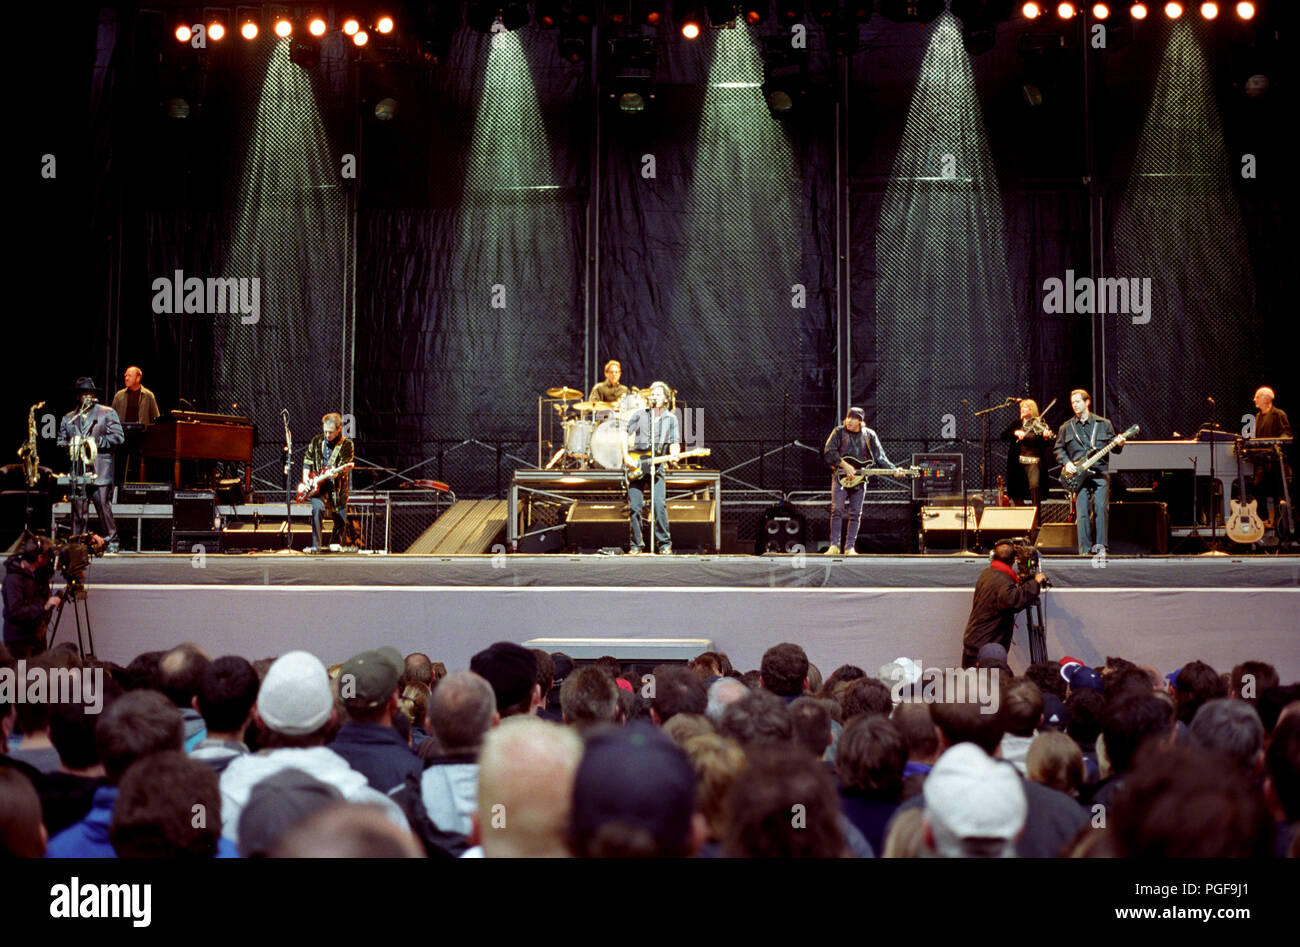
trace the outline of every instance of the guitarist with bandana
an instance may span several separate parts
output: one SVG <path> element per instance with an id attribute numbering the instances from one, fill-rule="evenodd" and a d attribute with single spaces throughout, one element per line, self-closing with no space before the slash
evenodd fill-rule
<path id="1" fill-rule="evenodd" d="M 865 426 L 865 411 L 860 407 L 850 407 L 842 424 L 832 431 L 824 447 L 823 456 L 832 473 L 832 511 L 830 544 L 827 555 L 839 555 L 841 532 L 847 517 L 847 537 L 843 549 L 847 555 L 857 555 L 855 547 L 861 521 L 861 511 L 866 486 L 864 482 L 848 488 L 840 483 L 840 473 L 851 477 L 858 472 L 849 458 L 867 459 L 871 466 L 878 468 L 893 468 L 875 431 Z"/>
<path id="2" fill-rule="evenodd" d="M 1085 389 L 1074 389 L 1070 396 L 1074 417 L 1062 425 L 1055 442 L 1055 455 L 1065 475 L 1072 476 L 1080 469 L 1076 466 L 1113 442 L 1113 452 L 1119 454 L 1125 441 L 1124 435 L 1117 435 L 1111 422 L 1090 412 L 1090 396 Z M 1079 555 L 1090 555 L 1099 547 L 1104 550 L 1108 546 L 1107 507 L 1109 490 L 1108 457 L 1104 456 L 1086 471 L 1086 477 L 1078 488 L 1076 500 L 1076 525 Z M 1092 520 L 1095 516 L 1095 533 Z"/>

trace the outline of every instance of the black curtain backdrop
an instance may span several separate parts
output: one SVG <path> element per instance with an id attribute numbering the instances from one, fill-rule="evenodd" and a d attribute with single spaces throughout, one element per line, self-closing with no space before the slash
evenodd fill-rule
<path id="1" fill-rule="evenodd" d="M 9 68 L 54 107 L 15 111 L 25 186 L 16 189 L 17 273 L 27 351 L 5 401 L 2 429 L 16 448 L 24 437 L 27 405 L 43 398 L 63 413 L 73 378 L 90 373 L 110 398 L 127 364 L 140 364 L 165 409 L 184 397 L 205 408 L 250 405 L 261 431 L 258 464 L 275 467 L 281 405 L 290 405 L 300 449 L 326 409 L 352 413 L 359 454 L 374 465 L 448 480 L 461 496 L 502 496 L 512 469 L 537 460 L 537 396 L 554 384 L 590 390 L 605 359 L 620 358 L 628 383 L 667 380 L 687 407 L 702 410 L 703 435 L 733 488 L 825 489 L 826 476 L 813 450 L 774 451 L 786 440 L 819 448 L 844 404 L 863 403 L 896 462 L 918 449 L 966 449 L 972 485 L 979 471 L 977 410 L 1011 395 L 1063 399 L 1048 420 L 1059 425 L 1070 387 L 1093 387 L 1102 412 L 1157 437 L 1196 429 L 1213 395 L 1225 428 L 1237 429 L 1257 384 L 1271 383 L 1292 410 L 1294 366 L 1284 286 L 1294 245 L 1280 215 L 1290 65 L 1272 42 L 1193 22 L 1182 42 L 1157 18 L 1095 57 L 1087 105 L 1080 45 L 1027 42 L 1022 21 L 999 25 L 996 48 L 926 77 L 921 68 L 942 24 L 895 24 L 873 16 L 853 57 L 833 60 L 819 28 L 809 28 L 811 108 L 799 120 L 774 121 L 760 98 L 761 62 L 746 27 L 686 43 L 666 29 L 660 39 L 656 102 L 639 123 L 612 112 L 596 97 L 597 66 L 562 62 L 554 33 L 527 26 L 494 50 L 491 39 L 461 28 L 442 65 L 356 60 L 340 43 L 306 73 L 319 127 L 292 116 L 261 164 L 311 155 L 293 202 L 248 201 L 246 170 L 256 169 L 256 110 L 267 62 L 234 46 L 197 58 L 167 38 L 162 17 L 122 8 L 69 13 L 69 42 L 19 51 Z M 253 327 L 151 312 L 151 281 L 179 269 L 194 275 L 263 275 L 263 322 Z M 1152 278 L 1153 322 L 1043 312 L 1044 281 L 1075 274 Z M 959 184 L 920 180 L 946 153 L 955 155 Z M 930 127 L 908 131 L 920 90 L 930 88 Z M 181 93 L 193 104 L 189 120 L 166 119 L 165 102 Z M 240 229 L 241 217 L 275 212 L 278 231 Z M 1170 168 L 1197 173 L 1196 187 L 1156 184 Z M 393 121 L 376 120 L 374 106 L 389 97 L 398 104 Z M 1269 74 L 1267 94 L 1247 96 L 1247 77 Z M 44 154 L 60 156 L 56 180 L 38 176 Z M 840 338 L 849 338 L 849 374 L 840 388 Z M 1256 156 L 1257 177 L 1240 176 L 1245 154 Z M 42 458 L 61 468 L 52 440 L 42 442 Z M 1091 130 L 1095 173 L 1089 182 L 1085 143 Z M 356 178 L 341 173 L 347 155 L 356 156 Z"/>

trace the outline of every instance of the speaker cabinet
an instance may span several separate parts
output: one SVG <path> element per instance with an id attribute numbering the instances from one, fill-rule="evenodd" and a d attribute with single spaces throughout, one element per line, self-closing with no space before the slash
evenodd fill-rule
<path id="1" fill-rule="evenodd" d="M 209 529 L 207 530 L 174 530 L 171 535 L 171 552 L 176 553 L 190 555 L 200 551 L 205 554 L 216 554 L 222 552 L 222 532 Z"/>
<path id="2" fill-rule="evenodd" d="M 1034 527 L 1037 511 L 1032 505 L 1021 507 L 986 507 L 980 521 L 981 539 L 985 546 L 999 538 L 1028 537 Z"/>
<path id="3" fill-rule="evenodd" d="M 1119 555 L 1164 555 L 1168 553 L 1170 526 L 1167 504 L 1163 502 L 1124 502 L 1110 504 L 1109 533 L 1109 552 Z"/>
<path id="4" fill-rule="evenodd" d="M 1078 542 L 1076 525 L 1072 523 L 1044 523 L 1039 529 L 1035 545 L 1039 551 L 1050 554 L 1077 555 L 1078 547 Z"/>
<path id="5" fill-rule="evenodd" d="M 630 542 L 629 513 L 626 500 L 619 498 L 610 500 L 573 502 L 567 514 L 566 521 L 567 544 L 577 550 L 593 551 L 607 547 L 622 547 Z"/>
<path id="6" fill-rule="evenodd" d="M 176 490 L 173 499 L 173 531 L 209 531 L 213 529 L 215 518 L 215 492 L 208 490 L 199 491 L 189 490 Z"/>

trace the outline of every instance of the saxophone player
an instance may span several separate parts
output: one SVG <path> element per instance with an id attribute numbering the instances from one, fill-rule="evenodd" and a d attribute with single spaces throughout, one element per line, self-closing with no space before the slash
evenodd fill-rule
<path id="1" fill-rule="evenodd" d="M 113 409 L 97 403 L 95 384 L 91 378 L 83 376 L 77 380 L 74 390 L 79 395 L 79 406 L 62 417 L 57 442 L 58 446 L 72 448 L 72 476 L 85 476 L 85 496 L 74 486 L 72 504 L 73 534 L 81 534 L 87 531 L 88 503 L 93 500 L 99 519 L 100 529 L 104 531 L 108 553 L 118 553 L 118 536 L 111 509 L 113 482 L 112 448 L 124 443 L 124 433 L 119 417 Z"/>

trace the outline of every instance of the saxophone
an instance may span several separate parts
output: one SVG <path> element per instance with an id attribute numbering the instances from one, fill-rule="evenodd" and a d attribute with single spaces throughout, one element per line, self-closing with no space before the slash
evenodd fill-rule
<path id="1" fill-rule="evenodd" d="M 26 481 L 29 487 L 34 487 L 39 479 L 39 457 L 37 451 L 37 427 L 34 416 L 35 411 L 44 406 L 45 402 L 43 401 L 32 406 L 29 410 L 28 441 L 18 449 L 18 456 L 23 462 Z"/>

